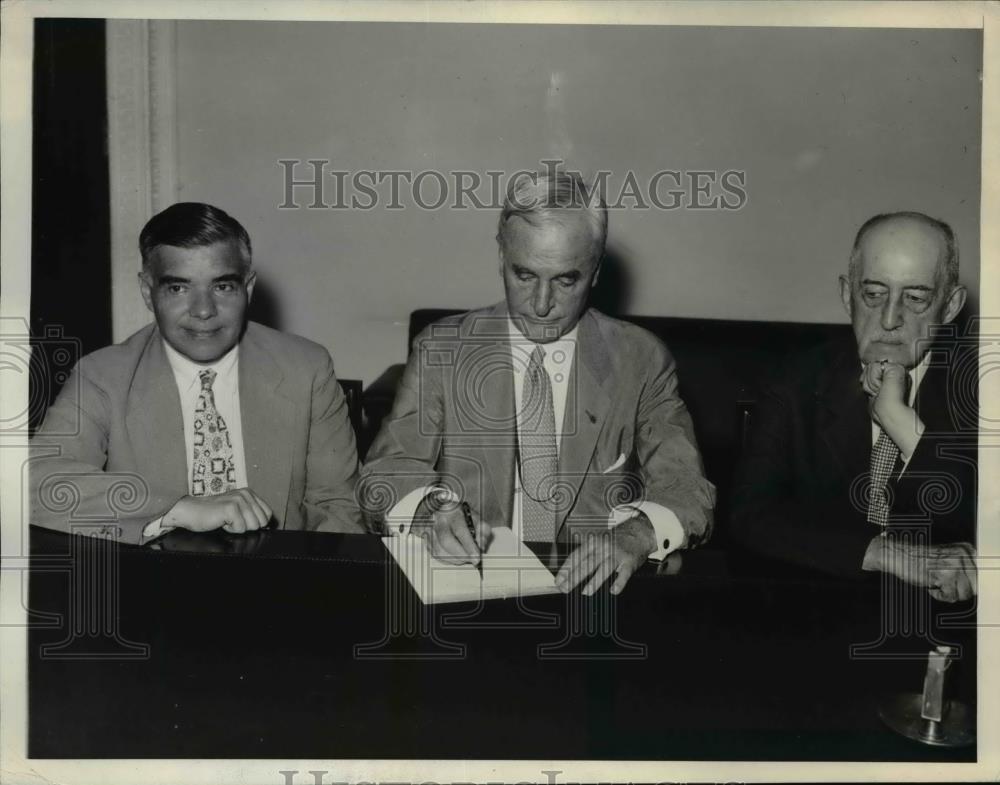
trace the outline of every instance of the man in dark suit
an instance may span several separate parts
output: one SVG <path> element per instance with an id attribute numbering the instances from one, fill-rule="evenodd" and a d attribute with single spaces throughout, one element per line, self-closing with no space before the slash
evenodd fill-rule
<path id="1" fill-rule="evenodd" d="M 607 231 L 607 209 L 576 175 L 523 176 L 510 186 L 498 229 L 500 269 L 506 301 L 433 324 L 417 337 L 391 412 L 370 450 L 361 478 L 361 504 L 393 532 L 413 526 L 428 537 L 434 554 L 457 562 L 476 561 L 494 526 L 511 526 L 518 541 L 553 544 L 580 541 L 559 572 L 556 584 L 566 591 L 579 584 L 590 594 L 614 574 L 610 591 L 617 593 L 646 558 L 660 559 L 677 548 L 694 546 L 710 537 L 715 489 L 704 477 L 688 411 L 678 395 L 676 366 L 667 348 L 650 333 L 587 308 L 588 293 L 597 282 Z M 471 536 L 459 502 L 470 506 L 477 536 Z"/>
<path id="2" fill-rule="evenodd" d="M 249 235 L 237 221 L 218 208 L 198 203 L 178 203 L 151 218 L 140 234 L 142 297 L 156 320 L 122 342 L 84 356 L 59 394 L 33 439 L 29 476 L 32 524 L 69 531 L 75 522 L 107 520 L 104 531 L 130 543 L 147 543 L 174 528 L 241 533 L 261 529 L 274 519 L 280 528 L 361 533 L 363 529 L 353 492 L 357 473 L 357 455 L 345 399 L 327 351 L 313 342 L 247 321 L 246 311 L 255 284 Z"/>
<path id="3" fill-rule="evenodd" d="M 976 430 L 975 347 L 942 337 L 965 303 L 966 290 L 958 281 L 958 252 L 951 227 L 919 213 L 896 213 L 873 217 L 857 232 L 847 275 L 840 278 L 842 300 L 853 324 L 854 341 L 822 346 L 791 362 L 779 379 L 766 387 L 754 412 L 752 428 L 735 485 L 733 532 L 749 549 L 840 575 L 859 576 L 865 571 L 889 573 L 946 601 L 964 600 L 975 594 Z"/>

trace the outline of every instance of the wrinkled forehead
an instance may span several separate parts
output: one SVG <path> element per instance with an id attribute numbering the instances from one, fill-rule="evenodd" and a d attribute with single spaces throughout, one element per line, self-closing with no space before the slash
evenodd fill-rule
<path id="1" fill-rule="evenodd" d="M 226 275 L 243 274 L 248 267 L 238 241 L 226 240 L 207 245 L 188 247 L 165 245 L 156 246 L 149 255 L 149 272 L 156 278 L 167 276 L 191 279 L 211 279 Z"/>
<path id="2" fill-rule="evenodd" d="M 582 267 L 592 267 L 597 263 L 596 244 L 593 230 L 585 210 L 572 207 L 544 212 L 510 216 L 504 227 L 504 248 L 508 255 L 517 259 L 556 260 Z"/>

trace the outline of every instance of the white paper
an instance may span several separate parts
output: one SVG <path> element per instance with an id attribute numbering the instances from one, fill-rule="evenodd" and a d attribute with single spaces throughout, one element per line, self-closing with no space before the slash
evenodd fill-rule
<path id="1" fill-rule="evenodd" d="M 554 577 L 533 552 L 517 539 L 510 528 L 499 527 L 492 530 L 492 538 L 483 556 L 483 576 L 481 581 L 477 566 L 470 564 L 453 565 L 438 560 L 430 554 L 423 537 L 413 534 L 383 537 L 384 543 L 424 604 L 433 604 L 556 593 Z"/>

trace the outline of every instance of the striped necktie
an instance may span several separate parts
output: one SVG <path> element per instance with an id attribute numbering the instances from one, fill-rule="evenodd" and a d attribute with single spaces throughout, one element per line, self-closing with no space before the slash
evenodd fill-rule
<path id="1" fill-rule="evenodd" d="M 545 349 L 537 344 L 531 356 L 524 384 L 519 422 L 519 447 L 523 538 L 527 542 L 553 542 L 555 538 L 555 503 L 554 492 L 558 477 L 558 456 L 555 433 L 555 419 L 551 383 L 543 364 Z"/>

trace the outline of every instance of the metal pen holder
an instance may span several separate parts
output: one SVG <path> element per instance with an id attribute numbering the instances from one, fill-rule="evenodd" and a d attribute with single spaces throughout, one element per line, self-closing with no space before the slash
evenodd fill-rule
<path id="1" fill-rule="evenodd" d="M 889 698 L 879 707 L 879 716 L 892 730 L 915 741 L 932 746 L 949 747 L 960 747 L 974 744 L 976 740 L 974 716 L 966 704 L 956 700 L 944 700 L 945 673 L 953 660 L 953 650 L 947 646 L 937 646 L 929 655 L 922 694 L 904 693 Z"/>

